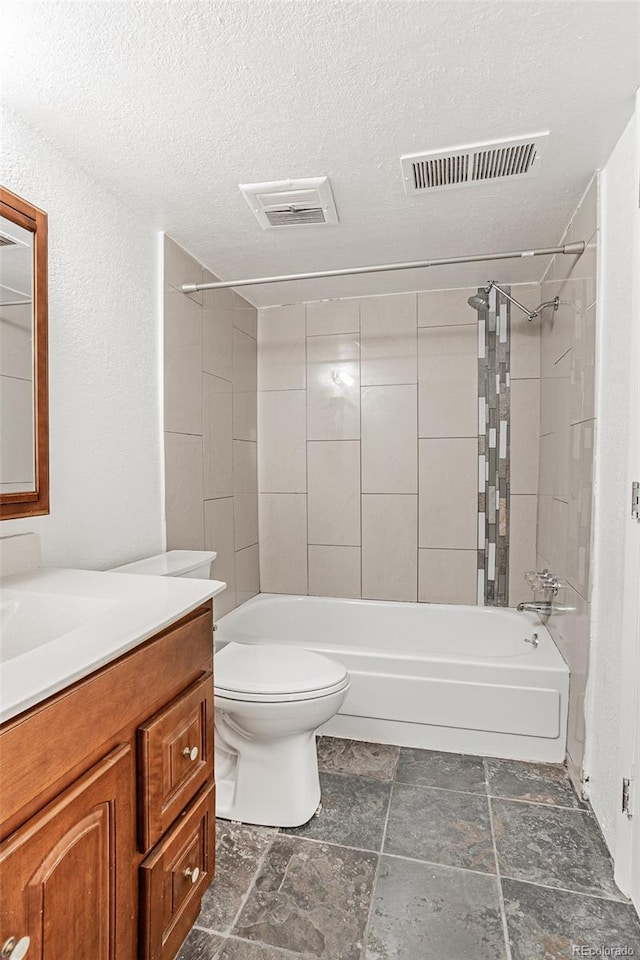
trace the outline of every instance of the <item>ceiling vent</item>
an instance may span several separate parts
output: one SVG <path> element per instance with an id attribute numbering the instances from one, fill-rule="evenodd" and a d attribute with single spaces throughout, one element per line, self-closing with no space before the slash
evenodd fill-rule
<path id="1" fill-rule="evenodd" d="M 327 225 L 339 223 L 338 217 L 328 177 L 251 184 L 241 184 L 240 189 L 248 204 L 263 229 L 268 229 L 291 226 Z"/>
<path id="2" fill-rule="evenodd" d="M 17 241 L 6 235 L 0 233 L 0 248 L 15 245 L 17 245 Z"/>
<path id="3" fill-rule="evenodd" d="M 531 175 L 539 169 L 544 144 L 549 131 L 524 137 L 472 144 L 444 150 L 401 156 L 401 163 L 406 193 L 412 195 L 427 193 L 436 190 L 448 189 L 515 177 L 520 178 Z"/>

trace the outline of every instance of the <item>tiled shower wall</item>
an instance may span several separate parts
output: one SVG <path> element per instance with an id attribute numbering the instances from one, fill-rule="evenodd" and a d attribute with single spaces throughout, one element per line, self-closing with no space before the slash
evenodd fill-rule
<path id="1" fill-rule="evenodd" d="M 260 545 L 261 589 L 266 592 L 475 604 L 477 589 L 478 487 L 478 315 L 466 304 L 475 287 L 368 298 L 326 301 L 262 309 L 258 325 Z M 510 603 L 521 599 L 524 570 L 534 567 L 538 465 L 540 356 L 539 326 L 512 312 L 511 376 L 512 412 Z M 515 286 L 514 294 L 535 306 L 539 301 L 539 284 Z"/>
<path id="2" fill-rule="evenodd" d="M 579 258 L 556 255 L 544 279 L 542 293 L 544 300 L 560 297 L 559 311 L 545 310 L 541 330 L 541 421 L 538 529 L 538 569 L 548 568 L 567 583 L 556 597 L 558 612 L 551 616 L 548 625 L 571 670 L 568 743 L 568 752 L 575 766 L 580 770 L 584 752 L 584 706 L 589 654 L 591 582 L 590 572 L 594 434 L 596 425 L 594 392 L 595 372 L 597 232 L 597 184 L 594 178 L 568 229 L 564 242 L 587 241 L 586 252 Z"/>
<path id="3" fill-rule="evenodd" d="M 167 549 L 212 549 L 219 554 L 213 566 L 213 577 L 227 582 L 227 590 L 216 598 L 216 616 L 222 615 L 259 592 L 256 436 L 256 308 L 230 290 L 202 292 L 186 296 L 178 288 L 187 281 L 216 281 L 215 277 L 168 237 L 164 241 L 164 404 Z"/>

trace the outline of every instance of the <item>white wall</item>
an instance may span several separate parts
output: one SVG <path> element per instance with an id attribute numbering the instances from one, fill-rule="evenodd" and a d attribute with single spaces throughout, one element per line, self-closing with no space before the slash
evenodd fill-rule
<path id="1" fill-rule="evenodd" d="M 49 219 L 49 320 L 51 515 L 0 523 L 0 536 L 34 529 L 41 536 L 44 564 L 103 569 L 163 549 L 164 525 L 161 483 L 159 282 L 160 254 L 158 235 L 152 226 L 78 168 L 12 112 L 2 110 L 2 184 L 46 211 Z"/>
<path id="2" fill-rule="evenodd" d="M 617 750 L 621 737 L 620 700 L 625 532 L 629 519 L 630 492 L 626 476 L 629 429 L 630 349 L 632 324 L 639 322 L 633 311 L 633 285 L 639 269 L 634 235 L 638 185 L 635 171 L 637 134 L 640 118 L 637 111 L 620 139 L 601 175 L 600 240 L 598 314 L 600 318 L 597 346 L 597 371 L 596 404 L 598 425 L 595 454 L 595 512 L 593 601 L 591 635 L 591 659 L 586 708 L 586 770 L 590 777 L 591 802 L 610 849 L 614 850 L 621 789 Z"/>

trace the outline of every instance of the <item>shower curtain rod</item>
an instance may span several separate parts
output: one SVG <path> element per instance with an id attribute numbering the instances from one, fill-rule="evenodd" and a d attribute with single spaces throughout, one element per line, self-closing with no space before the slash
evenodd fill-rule
<path id="1" fill-rule="evenodd" d="M 287 275 L 206 283 L 184 283 L 181 287 L 182 292 L 186 294 L 204 291 L 280 282 L 325 278 L 433 267 L 437 266 L 520 258 L 535 256 L 548 256 L 556 254 L 575 255 L 580 256 L 585 250 L 585 241 L 579 241 L 559 246 L 530 250 L 418 261 L 402 262 Z"/>

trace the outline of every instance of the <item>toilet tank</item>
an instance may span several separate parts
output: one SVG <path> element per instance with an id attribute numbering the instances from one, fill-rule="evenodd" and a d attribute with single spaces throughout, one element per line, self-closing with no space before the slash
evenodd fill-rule
<path id="1" fill-rule="evenodd" d="M 211 579 L 211 566 L 218 554 L 213 551 L 173 550 L 114 568 L 111 572 L 157 576 L 165 576 L 204 579 Z"/>

